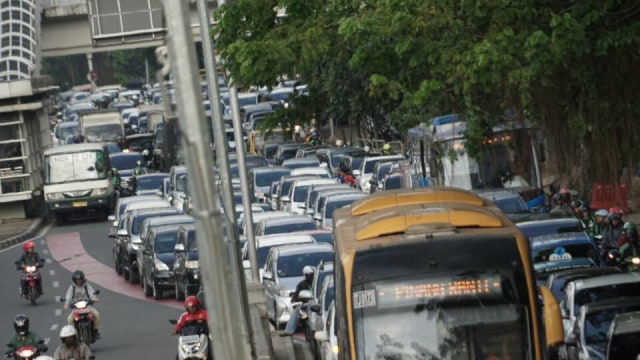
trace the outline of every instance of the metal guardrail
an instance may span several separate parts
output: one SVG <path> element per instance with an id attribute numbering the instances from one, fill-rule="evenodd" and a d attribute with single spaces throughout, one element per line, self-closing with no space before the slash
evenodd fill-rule
<path id="1" fill-rule="evenodd" d="M 45 8 L 58 7 L 71 6 L 78 5 L 82 5 L 86 4 L 86 0 L 42 0 L 42 8 L 47 9 Z"/>

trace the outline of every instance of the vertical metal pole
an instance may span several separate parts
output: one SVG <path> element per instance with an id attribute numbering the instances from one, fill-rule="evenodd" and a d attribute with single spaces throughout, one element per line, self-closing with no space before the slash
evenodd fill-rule
<path id="1" fill-rule="evenodd" d="M 239 237 L 233 197 L 233 189 L 228 158 L 228 146 L 223 118 L 217 77 L 216 64 L 212 42 L 209 37 L 210 32 L 209 13 L 206 0 L 196 0 L 200 24 L 201 42 L 208 85 L 211 114 L 211 123 L 213 132 L 216 154 L 216 160 L 221 179 L 222 201 L 229 226 L 227 228 L 227 250 L 229 255 L 227 259 L 231 273 L 231 278 L 236 284 L 234 288 L 237 293 L 237 298 L 244 313 L 245 323 L 237 326 L 244 326 L 245 332 L 249 333 L 251 327 L 244 274 L 240 271 L 242 263 L 239 251 Z M 239 162 L 238 165 L 241 170 L 244 165 Z"/>
<path id="2" fill-rule="evenodd" d="M 204 283 L 213 285 L 204 287 L 206 303 L 212 314 L 208 325 L 212 331 L 214 358 L 219 359 L 252 359 L 249 338 L 244 328 L 243 310 L 229 272 L 229 263 L 223 239 L 223 228 L 220 210 L 217 206 L 218 189 L 212 178 L 213 161 L 204 114 L 197 70 L 195 49 L 190 31 L 188 1 L 163 0 L 169 36 L 168 41 L 169 53 L 175 75 L 177 104 L 181 127 L 186 131 L 182 131 L 189 175 L 188 179 L 190 187 L 197 196 L 193 197 L 200 260 Z"/>
<path id="3" fill-rule="evenodd" d="M 246 233 L 249 258 L 251 266 L 251 278 L 252 282 L 259 282 L 259 274 L 256 251 L 255 235 L 253 231 L 253 220 L 251 208 L 251 195 L 249 194 L 248 173 L 246 165 L 246 154 L 243 130 L 240 114 L 239 104 L 236 85 L 231 81 L 229 86 L 230 94 L 230 101 L 235 141 L 238 158 L 238 165 L 244 212 L 245 222 L 247 225 L 247 229 Z"/>
<path id="4" fill-rule="evenodd" d="M 146 84 L 149 84 L 150 82 L 149 63 L 148 59 L 145 59 L 145 78 Z"/>
<path id="5" fill-rule="evenodd" d="M 95 92 L 96 88 L 96 85 L 92 77 L 94 68 L 93 67 L 92 57 L 92 53 L 88 53 L 86 54 L 88 65 L 88 73 L 87 78 L 90 82 L 91 84 L 92 92 Z"/>
<path id="6" fill-rule="evenodd" d="M 329 120 L 330 130 L 330 139 L 332 139 L 332 141 L 335 141 L 334 124 L 334 119 L 332 116 Z"/>

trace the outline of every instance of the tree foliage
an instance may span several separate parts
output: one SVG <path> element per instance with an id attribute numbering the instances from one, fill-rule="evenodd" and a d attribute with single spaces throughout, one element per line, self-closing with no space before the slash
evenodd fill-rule
<path id="1" fill-rule="evenodd" d="M 573 175 L 577 186 L 593 182 L 617 182 L 622 169 L 639 161 L 640 147 L 636 139 L 640 125 L 636 118 L 640 110 L 640 2 L 619 0 L 524 0 L 520 1 L 492 0 L 239 0 L 219 8 L 215 16 L 220 22 L 214 32 L 227 69 L 243 84 L 272 85 L 281 74 L 300 75 L 308 82 L 313 100 L 303 106 L 308 111 L 342 120 L 356 120 L 366 116 L 385 116 L 404 129 L 442 114 L 457 113 L 468 119 L 467 144 L 470 151 L 479 151 L 479 141 L 495 125 L 504 121 L 506 112 L 514 119 L 533 121 L 542 129 L 559 171 Z M 286 7 L 287 16 L 281 19 L 275 16 L 274 6 Z"/>

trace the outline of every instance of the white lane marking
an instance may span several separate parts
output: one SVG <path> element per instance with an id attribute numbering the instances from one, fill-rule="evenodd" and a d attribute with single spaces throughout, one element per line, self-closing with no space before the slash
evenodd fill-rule
<path id="1" fill-rule="evenodd" d="M 56 302 L 60 302 L 61 300 L 61 296 L 57 296 L 59 295 L 55 296 L 55 300 Z"/>
<path id="2" fill-rule="evenodd" d="M 51 258 L 47 258 L 46 261 L 46 263 L 51 264 L 52 263 L 52 259 Z"/>
<path id="3" fill-rule="evenodd" d="M 61 316 L 62 312 L 62 310 L 60 309 L 56 309 L 55 312 L 55 316 Z"/>
<path id="4" fill-rule="evenodd" d="M 45 235 L 48 231 L 53 225 L 54 224 L 47 224 L 36 236 L 32 237 L 35 239 L 40 238 Z M 0 250 L 0 253 L 5 252 L 6 252 L 15 248 L 18 247 L 22 246 L 23 243 L 18 243 L 14 245 Z M 41 243 L 41 244 L 45 244 L 45 240 L 43 239 L 42 238 Z"/>
<path id="5" fill-rule="evenodd" d="M 44 341 L 45 345 L 48 345 L 49 344 L 51 339 L 49 338 L 45 338 Z"/>
<path id="6" fill-rule="evenodd" d="M 42 252 L 43 254 L 47 254 L 50 252 L 46 249 L 43 249 Z M 44 240 L 43 241 L 44 243 Z"/>
<path id="7" fill-rule="evenodd" d="M 50 329 L 52 331 L 56 331 L 58 328 L 58 324 L 53 324 Z"/>
<path id="8" fill-rule="evenodd" d="M 50 276 L 55 276 L 55 270 L 52 269 L 50 270 L 49 271 Z"/>
<path id="9" fill-rule="evenodd" d="M 59 282 L 57 281 L 53 281 L 52 285 L 53 285 L 54 288 L 58 288 L 59 286 Z"/>

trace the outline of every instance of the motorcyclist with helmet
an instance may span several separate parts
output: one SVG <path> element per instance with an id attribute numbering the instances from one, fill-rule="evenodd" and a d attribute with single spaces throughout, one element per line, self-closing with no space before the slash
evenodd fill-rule
<path id="1" fill-rule="evenodd" d="M 594 220 L 595 220 L 593 229 L 592 234 L 592 236 L 596 237 L 601 236 L 603 232 L 607 225 L 607 221 L 609 214 L 607 210 L 605 209 L 601 209 L 597 211 L 596 210 Z"/>
<path id="2" fill-rule="evenodd" d="M 619 240 L 622 235 L 624 225 L 624 221 L 622 219 L 622 210 L 617 207 L 613 207 L 609 209 L 609 220 L 607 225 L 602 234 L 602 244 L 611 249 L 617 248 L 617 244 Z"/>
<path id="3" fill-rule="evenodd" d="M 191 295 L 186 298 L 184 302 L 185 311 L 179 318 L 177 323 L 174 328 L 173 334 L 179 334 L 184 327 L 191 322 L 198 321 L 203 321 L 208 324 L 208 311 L 202 308 L 200 300 L 195 296 Z"/>
<path id="4" fill-rule="evenodd" d="M 591 214 L 591 210 L 587 203 L 583 203 L 579 208 L 579 212 L 580 216 L 579 216 L 578 220 L 583 230 L 587 232 L 590 236 L 594 236 L 593 232 L 595 227 L 595 219 Z"/>
<path id="5" fill-rule="evenodd" d="M 84 272 L 77 270 L 72 273 L 72 283 L 66 291 L 64 309 L 71 309 L 74 303 L 75 302 L 81 300 L 90 300 L 94 304 L 98 303 L 99 299 L 95 296 L 96 292 L 92 286 L 86 282 Z M 88 305 L 87 308 L 94 315 L 93 325 L 94 336 L 96 340 L 100 337 L 99 331 L 101 323 L 100 314 L 92 305 Z M 74 325 L 73 310 L 69 315 L 67 319 L 69 325 Z"/>
<path id="6" fill-rule="evenodd" d="M 80 342 L 77 335 L 77 331 L 73 325 L 65 325 L 60 332 L 60 337 L 62 344 L 54 351 L 54 360 L 89 360 L 92 356 L 91 348 L 86 344 Z"/>
<path id="7" fill-rule="evenodd" d="M 35 250 L 36 245 L 34 241 L 29 240 L 24 243 L 22 247 L 23 253 L 19 259 L 15 262 L 17 270 L 23 271 L 25 267 L 30 266 L 35 266 L 39 268 L 43 267 L 45 262 L 39 255 Z M 24 282 L 21 277 L 20 281 L 21 295 L 26 298 L 28 291 L 28 284 Z M 41 282 L 38 286 L 38 290 L 40 295 L 44 295 Z"/>
<path id="8" fill-rule="evenodd" d="M 621 265 L 621 267 L 629 271 L 635 271 L 640 270 L 640 263 L 635 263 L 631 260 L 634 258 L 640 257 L 640 238 L 635 223 L 628 222 L 623 225 L 623 234 L 624 234 L 620 240 L 619 254 L 619 258 Z"/>
<path id="9" fill-rule="evenodd" d="M 315 271 L 315 267 L 307 265 L 303 269 L 303 274 L 304 278 L 298 283 L 294 292 L 291 296 L 291 303 L 302 301 L 299 297 L 300 292 L 304 290 L 312 291 L 313 280 Z M 300 316 L 300 311 L 292 311 L 289 319 L 286 325 L 284 333 L 281 334 L 284 336 L 289 335 L 293 335 L 297 327 Z"/>
<path id="10" fill-rule="evenodd" d="M 575 217 L 579 220 L 582 218 L 582 214 L 580 209 L 581 207 L 584 203 L 582 200 L 572 200 L 570 204 L 571 209 L 574 216 Z"/>
<path id="11" fill-rule="evenodd" d="M 393 155 L 395 154 L 390 144 L 386 143 L 383 146 L 382 150 L 382 154 L 385 155 Z"/>
<path id="12" fill-rule="evenodd" d="M 552 198 L 554 203 L 554 204 L 548 213 L 553 214 L 573 214 L 572 210 L 569 206 L 568 202 L 569 194 L 567 190 L 566 194 L 562 191 L 567 189 L 561 189 L 559 192 L 554 194 Z"/>
<path id="13" fill-rule="evenodd" d="M 136 166 L 133 171 L 133 175 L 135 176 L 144 174 L 145 172 L 145 171 L 142 160 L 137 160 L 136 162 Z"/>
<path id="14" fill-rule="evenodd" d="M 41 352 L 47 351 L 47 346 L 43 342 L 40 336 L 34 332 L 30 331 L 29 326 L 29 318 L 24 314 L 18 314 L 14 319 L 13 323 L 15 334 L 11 341 L 8 344 L 9 349 L 6 354 L 12 354 L 21 347 L 26 346 L 32 346 L 36 348 Z"/>

